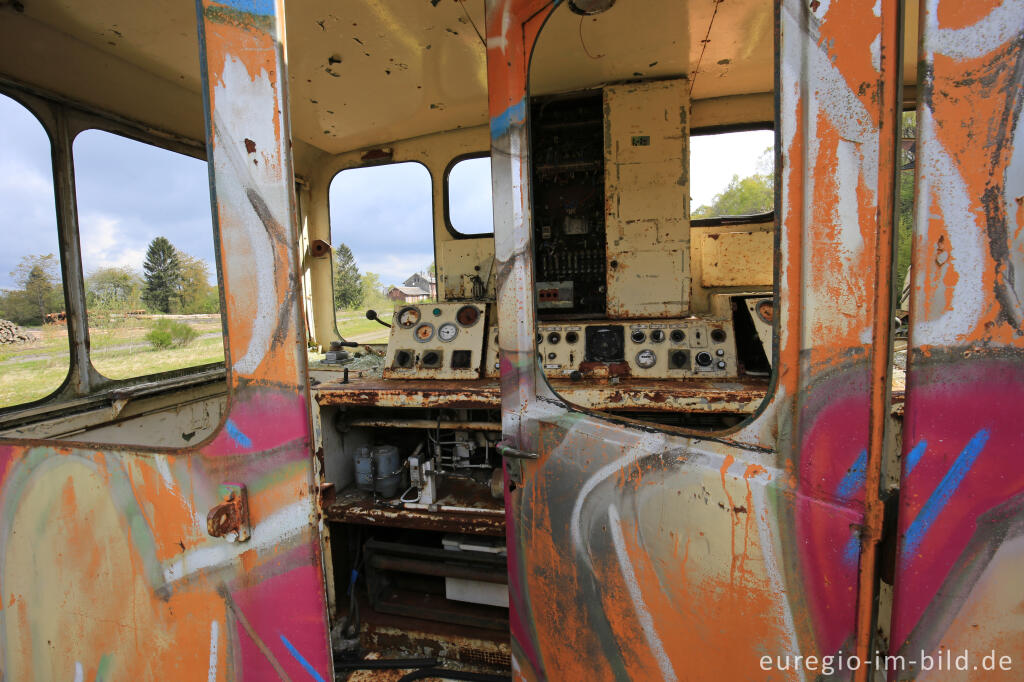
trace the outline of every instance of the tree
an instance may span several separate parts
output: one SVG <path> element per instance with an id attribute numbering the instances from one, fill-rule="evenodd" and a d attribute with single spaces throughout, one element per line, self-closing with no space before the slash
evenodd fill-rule
<path id="1" fill-rule="evenodd" d="M 912 144 L 905 144 L 901 150 L 900 158 L 899 189 L 896 229 L 897 233 L 896 256 L 897 266 L 894 284 L 898 308 L 909 303 L 901 300 L 904 280 L 910 267 L 913 230 L 913 212 L 915 153 Z M 916 112 L 903 112 L 903 129 L 902 136 L 905 141 L 913 141 L 916 135 Z"/>
<path id="2" fill-rule="evenodd" d="M 386 298 L 381 292 L 383 286 L 377 273 L 367 272 L 362 275 L 360 283 L 361 291 L 361 305 L 369 307 L 378 307 L 386 302 Z"/>
<path id="3" fill-rule="evenodd" d="M 63 294 L 59 272 L 59 262 L 54 254 L 24 256 L 19 264 L 9 275 L 21 286 L 20 290 L 5 291 L 0 304 L 0 315 L 18 324 L 30 325 L 43 324 L 47 312 L 58 312 L 64 309 Z"/>
<path id="4" fill-rule="evenodd" d="M 747 215 L 761 213 L 772 210 L 774 203 L 774 186 L 772 174 L 757 173 L 742 179 L 736 174 L 723 192 L 715 195 L 710 206 L 704 204 L 690 213 L 693 219 L 733 215 Z"/>
<path id="5" fill-rule="evenodd" d="M 774 203 L 774 147 L 767 147 L 762 152 L 756 164 L 756 174 L 740 179 L 736 174 L 724 191 L 714 197 L 710 206 L 703 205 L 690 212 L 692 218 L 711 218 L 730 215 L 749 215 L 767 212 L 773 209 Z"/>
<path id="6" fill-rule="evenodd" d="M 153 239 L 149 245 L 143 266 L 145 283 L 142 299 L 151 309 L 165 313 L 170 312 L 173 305 L 177 307 L 182 276 L 180 257 L 171 243 L 164 237 L 160 236 Z"/>
<path id="7" fill-rule="evenodd" d="M 126 311 L 136 309 L 140 306 L 140 302 L 143 284 L 143 279 L 133 270 L 128 266 L 99 268 L 94 271 L 85 279 L 87 302 L 90 309 L 96 309 Z"/>
<path id="8" fill-rule="evenodd" d="M 181 310 L 185 313 L 215 313 L 219 311 L 219 298 L 216 288 L 209 284 L 209 269 L 205 261 L 182 252 L 177 252 L 181 265 L 181 281 L 179 291 Z"/>
<path id="9" fill-rule="evenodd" d="M 334 297 L 336 309 L 351 309 L 359 307 L 363 300 L 363 292 L 360 274 L 351 251 L 348 246 L 342 243 L 335 249 L 334 285 Z"/>

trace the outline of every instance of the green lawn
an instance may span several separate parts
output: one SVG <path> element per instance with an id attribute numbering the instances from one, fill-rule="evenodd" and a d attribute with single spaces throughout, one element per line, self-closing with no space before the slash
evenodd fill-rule
<path id="1" fill-rule="evenodd" d="M 101 374 L 112 379 L 126 379 L 215 362 L 223 361 L 224 355 L 220 321 L 217 316 L 183 320 L 195 328 L 199 337 L 183 348 L 156 350 L 144 339 L 154 321 L 150 319 L 129 319 L 111 325 L 95 326 L 90 329 L 90 345 L 93 364 Z M 66 327 L 53 325 L 28 329 L 38 338 L 32 343 L 0 346 L 0 408 L 30 402 L 47 396 L 60 386 L 67 374 L 69 366 L 69 347 Z"/>
<path id="2" fill-rule="evenodd" d="M 342 337 L 347 340 L 365 344 L 378 343 L 387 343 L 390 332 L 388 328 L 373 320 L 368 320 L 362 312 L 339 310 L 336 313 L 337 328 Z M 380 316 L 385 322 L 390 322 L 392 312 L 381 312 Z"/>

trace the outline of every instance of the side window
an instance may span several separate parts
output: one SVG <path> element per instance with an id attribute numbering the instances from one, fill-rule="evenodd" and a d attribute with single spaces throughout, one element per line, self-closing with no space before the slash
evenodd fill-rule
<path id="1" fill-rule="evenodd" d="M 330 214 L 333 254 L 334 300 L 338 333 L 347 340 L 366 344 L 387 342 L 389 329 L 365 317 L 366 309 L 377 309 L 383 321 L 389 322 L 396 302 L 435 301 L 437 296 L 434 260 L 431 175 L 420 163 L 406 162 L 378 166 L 354 168 L 341 171 L 333 178 L 329 191 Z"/>
<path id="2" fill-rule="evenodd" d="M 771 212 L 774 207 L 774 133 L 770 130 L 747 130 L 712 134 L 692 134 L 690 150 L 690 172 L 691 220 L 710 219 L 732 216 L 749 216 Z"/>
<path id="3" fill-rule="evenodd" d="M 0 96 L 0 263 L 0 408 L 26 403 L 43 398 L 59 388 L 67 375 L 70 363 L 69 345 L 64 313 L 66 308 L 61 275 L 49 137 L 40 122 L 23 106 L 6 96 Z"/>
<path id="4" fill-rule="evenodd" d="M 448 225 L 458 236 L 492 235 L 493 231 L 492 193 L 490 156 L 458 159 L 449 169 L 445 181 L 445 191 Z"/>
<path id="5" fill-rule="evenodd" d="M 206 162 L 101 130 L 87 130 L 77 135 L 73 148 L 81 246 L 93 366 L 109 379 L 125 379 L 225 361 Z"/>

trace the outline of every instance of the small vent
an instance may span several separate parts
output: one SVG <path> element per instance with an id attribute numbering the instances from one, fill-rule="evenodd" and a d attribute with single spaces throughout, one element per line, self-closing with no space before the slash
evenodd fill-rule
<path id="1" fill-rule="evenodd" d="M 458 660 L 464 663 L 484 665 L 497 668 L 503 668 L 507 669 L 511 667 L 511 659 L 510 654 L 501 651 L 482 649 L 483 648 L 458 647 L 455 651 Z"/>

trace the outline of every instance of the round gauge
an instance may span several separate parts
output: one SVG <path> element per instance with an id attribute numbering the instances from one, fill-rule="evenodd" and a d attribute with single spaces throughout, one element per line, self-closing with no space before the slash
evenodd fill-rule
<path id="1" fill-rule="evenodd" d="M 456 319 L 460 325 L 467 328 L 473 326 L 478 320 L 480 316 L 480 312 L 479 309 L 472 305 L 464 305 L 456 312 Z"/>
<path id="2" fill-rule="evenodd" d="M 421 315 L 419 309 L 415 307 L 405 307 L 400 310 L 395 318 L 397 321 L 399 326 L 406 329 L 411 328 L 419 322 Z"/>
<path id="3" fill-rule="evenodd" d="M 761 320 L 767 324 L 771 324 L 773 322 L 774 312 L 773 300 L 761 300 L 756 306 L 756 313 Z"/>
<path id="4" fill-rule="evenodd" d="M 428 323 L 422 323 L 414 331 L 414 335 L 417 341 L 422 342 L 430 341 L 434 335 L 434 328 L 432 324 Z"/>
<path id="5" fill-rule="evenodd" d="M 644 349 L 637 353 L 636 358 L 637 365 L 641 368 L 648 369 L 652 367 L 656 364 L 657 358 L 656 354 L 649 349 Z"/>
<path id="6" fill-rule="evenodd" d="M 437 331 L 438 339 L 443 342 L 449 342 L 455 339 L 459 332 L 458 327 L 453 323 L 449 322 L 441 325 Z"/>

